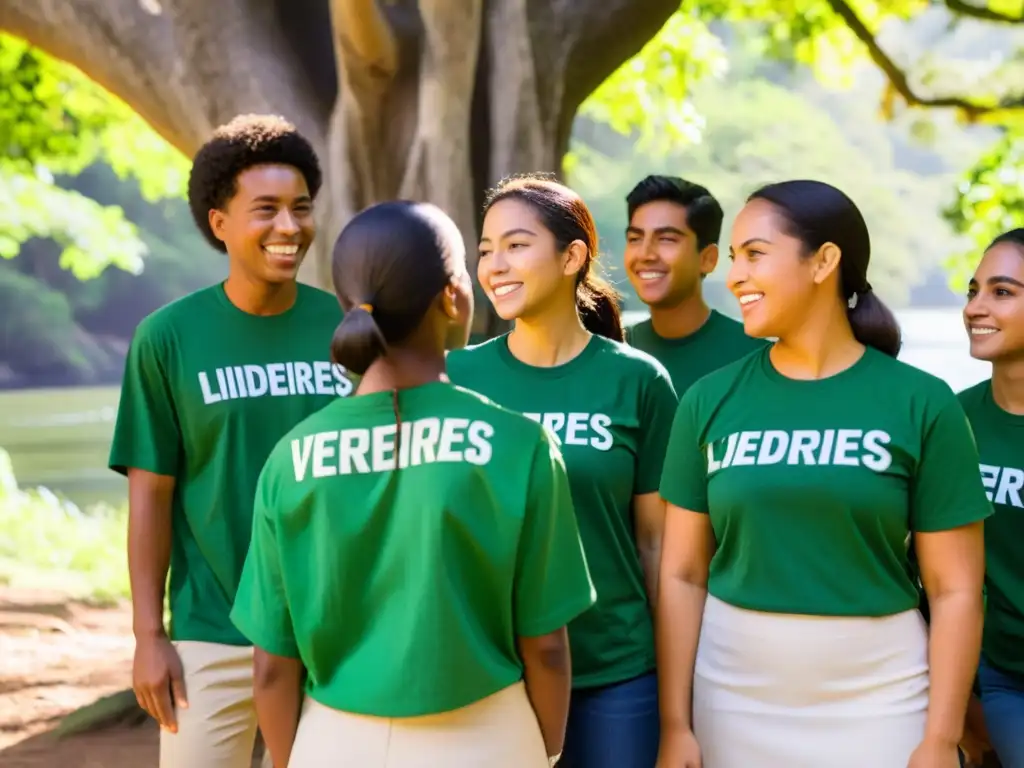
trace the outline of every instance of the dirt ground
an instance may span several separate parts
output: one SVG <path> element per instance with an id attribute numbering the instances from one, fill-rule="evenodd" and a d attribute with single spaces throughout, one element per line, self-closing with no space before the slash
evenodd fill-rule
<path id="1" fill-rule="evenodd" d="M 100 768 L 130 766 L 144 768 L 157 765 L 157 728 L 150 724 L 134 727 L 116 726 L 90 734 L 58 740 L 50 733 L 67 713 L 129 686 L 133 648 L 130 613 L 127 606 L 101 610 L 65 600 L 60 594 L 0 587 L 0 764 L 5 768 Z"/>
<path id="2" fill-rule="evenodd" d="M 133 649 L 129 606 L 102 609 L 67 601 L 59 594 L 34 590 L 14 590 L 0 586 L 0 767 L 9 768 L 156 768 L 158 761 L 158 730 L 151 719 L 140 725 L 120 723 L 91 733 L 56 739 L 52 731 L 68 713 L 129 687 Z"/>

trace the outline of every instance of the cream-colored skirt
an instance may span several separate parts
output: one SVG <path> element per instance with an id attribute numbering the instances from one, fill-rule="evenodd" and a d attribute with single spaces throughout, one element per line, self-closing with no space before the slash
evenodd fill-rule
<path id="1" fill-rule="evenodd" d="M 434 715 L 406 718 L 384 718 L 353 714 L 329 708 L 306 697 L 288 768 L 548 768 L 547 756 L 537 719 L 527 697 L 524 684 L 519 682 L 484 699 L 457 710 Z"/>
<path id="2" fill-rule="evenodd" d="M 927 627 L 917 610 L 880 618 L 835 618 L 763 613 L 736 608 L 708 595 L 696 659 L 693 690 L 693 717 L 695 734 L 703 752 L 703 768 L 907 768 L 909 757 L 923 738 L 929 690 Z"/>

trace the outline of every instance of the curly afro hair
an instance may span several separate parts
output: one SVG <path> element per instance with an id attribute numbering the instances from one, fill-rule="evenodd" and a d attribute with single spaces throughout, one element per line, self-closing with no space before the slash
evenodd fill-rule
<path id="1" fill-rule="evenodd" d="M 315 199 L 322 185 L 322 171 L 313 147 L 297 130 L 295 126 L 278 115 L 238 115 L 228 123 L 217 128 L 209 141 L 200 148 L 193 161 L 188 187 L 189 205 L 196 224 L 208 242 L 223 253 L 227 247 L 214 235 L 209 222 L 209 210 L 223 208 L 237 192 L 236 182 L 239 175 L 250 167 L 266 164 L 281 164 L 296 167 L 305 178 L 311 197 Z"/>

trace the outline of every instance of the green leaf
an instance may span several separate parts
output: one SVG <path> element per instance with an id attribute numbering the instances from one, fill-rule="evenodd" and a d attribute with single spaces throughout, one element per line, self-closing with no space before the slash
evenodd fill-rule
<path id="1" fill-rule="evenodd" d="M 95 277 L 110 265 L 134 273 L 141 271 L 147 249 L 135 226 L 125 219 L 123 211 L 117 206 L 104 206 L 76 192 L 61 189 L 45 181 L 0 167 L 0 252 L 9 257 L 17 254 L 12 245 L 18 246 L 34 237 L 50 238 L 63 246 L 60 264 L 81 279 Z"/>
<path id="2" fill-rule="evenodd" d="M 187 186 L 189 160 L 159 137 L 133 110 L 94 83 L 76 68 L 48 56 L 15 37 L 0 32 L 0 256 L 15 257 L 21 244 L 34 237 L 53 239 L 63 247 L 60 264 L 83 280 L 97 275 L 110 265 L 133 273 L 141 270 L 146 249 L 134 227 L 119 208 L 106 206 L 58 186 L 54 176 L 75 176 L 97 161 L 106 162 L 120 178 L 136 178 L 143 196 L 149 202 L 184 196 Z"/>

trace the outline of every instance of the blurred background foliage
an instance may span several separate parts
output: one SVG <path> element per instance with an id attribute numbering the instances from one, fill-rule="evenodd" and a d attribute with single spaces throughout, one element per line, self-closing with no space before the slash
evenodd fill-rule
<path id="1" fill-rule="evenodd" d="M 856 199 L 868 218 L 876 248 L 871 280 L 896 307 L 956 305 L 965 275 L 984 246 L 996 233 L 1024 223 L 1021 169 L 1024 156 L 1024 54 L 1020 2 L 992 0 L 983 8 L 962 2 L 805 0 L 687 1 L 640 53 L 617 71 L 582 105 L 564 172 L 592 206 L 603 237 L 606 269 L 625 292 L 627 308 L 639 308 L 618 268 L 623 242 L 625 193 L 648 172 L 676 173 L 706 184 L 723 201 L 728 221 L 756 185 L 781 178 L 810 177 L 831 181 Z M 77 71 L 8 35 L 0 37 L 0 229 L 0 388 L 116 384 L 136 322 L 157 307 L 226 275 L 226 263 L 195 231 L 184 198 L 189 160 L 167 145 L 133 111 Z M 722 300 L 721 269 L 707 283 L 712 301 Z"/>

